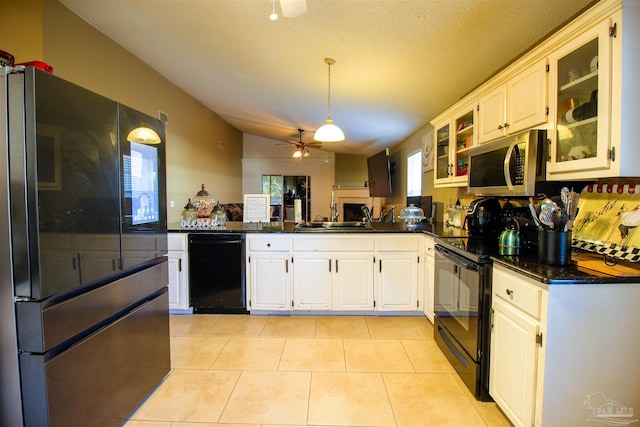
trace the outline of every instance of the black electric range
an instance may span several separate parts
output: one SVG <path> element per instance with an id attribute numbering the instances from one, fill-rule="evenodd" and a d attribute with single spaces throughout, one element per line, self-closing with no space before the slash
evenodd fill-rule
<path id="1" fill-rule="evenodd" d="M 499 254 L 498 236 L 470 236 L 468 237 L 437 237 L 435 243 L 440 245 L 456 253 L 461 256 L 478 263 L 491 263 L 490 257 Z"/>

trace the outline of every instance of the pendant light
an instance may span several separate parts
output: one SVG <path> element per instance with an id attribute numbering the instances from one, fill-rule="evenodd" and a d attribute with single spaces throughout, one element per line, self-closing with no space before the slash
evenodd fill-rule
<path id="1" fill-rule="evenodd" d="M 270 20 L 274 21 L 278 19 L 278 15 L 276 11 L 275 2 L 275 0 L 272 0 L 272 14 L 269 16 Z"/>
<path id="2" fill-rule="evenodd" d="M 333 124 L 333 120 L 331 118 L 331 96 L 330 75 L 331 65 L 335 65 L 335 60 L 331 58 L 325 58 L 324 61 L 328 66 L 328 116 L 325 125 L 321 126 L 315 133 L 314 140 L 324 142 L 336 142 L 343 141 L 345 138 L 344 134 L 340 128 Z"/>
<path id="3" fill-rule="evenodd" d="M 128 141 L 151 145 L 160 144 L 161 140 L 160 136 L 152 129 L 146 126 L 142 126 L 132 130 L 128 135 L 127 138 Z"/>

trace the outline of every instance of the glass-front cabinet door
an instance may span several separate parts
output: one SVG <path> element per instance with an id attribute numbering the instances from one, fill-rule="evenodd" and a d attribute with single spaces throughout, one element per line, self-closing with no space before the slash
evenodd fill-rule
<path id="1" fill-rule="evenodd" d="M 436 149 L 435 182 L 448 182 L 450 175 L 450 125 L 448 122 L 437 128 L 435 137 Z"/>
<path id="2" fill-rule="evenodd" d="M 550 132 L 551 146 L 548 170 L 551 180 L 560 173 L 609 168 L 609 160 L 610 84 L 611 42 L 609 21 L 607 20 L 562 47 L 550 57 L 550 90 L 552 115 L 555 119 L 555 128 Z"/>
<path id="3" fill-rule="evenodd" d="M 436 148 L 435 171 L 434 184 L 441 187 L 450 186 L 462 186 L 466 185 L 467 181 L 469 162 L 469 149 L 476 144 L 474 130 L 474 125 L 476 120 L 475 104 L 452 115 L 439 125 L 436 125 L 436 133 L 435 140 Z"/>
<path id="4" fill-rule="evenodd" d="M 455 152 L 455 157 L 452 170 L 455 181 L 464 181 L 466 184 L 466 179 L 468 174 L 469 162 L 469 150 L 474 144 L 474 109 L 472 108 L 455 117 L 456 141 Z"/>

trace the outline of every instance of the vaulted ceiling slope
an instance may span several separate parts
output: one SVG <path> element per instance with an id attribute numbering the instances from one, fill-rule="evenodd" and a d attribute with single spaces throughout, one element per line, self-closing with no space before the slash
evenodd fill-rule
<path id="1" fill-rule="evenodd" d="M 59 0 L 67 7 L 205 105 L 242 132 L 282 141 L 296 138 L 298 128 L 306 130 L 304 141 L 312 140 L 314 131 L 327 119 L 327 67 L 323 58 L 332 56 L 337 62 L 331 69 L 331 117 L 346 135 L 346 141 L 322 147 L 341 153 L 370 154 L 401 141 L 588 5 L 592 0 L 308 0 L 308 9 L 302 16 L 271 21 L 272 0 Z"/>

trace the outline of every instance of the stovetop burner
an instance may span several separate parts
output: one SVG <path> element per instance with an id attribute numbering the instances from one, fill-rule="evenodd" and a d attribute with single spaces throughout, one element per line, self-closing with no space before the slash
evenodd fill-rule
<path id="1" fill-rule="evenodd" d="M 498 238 L 495 236 L 472 236 L 468 237 L 438 237 L 435 242 L 463 256 L 478 262 L 490 262 L 490 257 L 499 254 Z"/>

